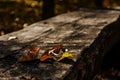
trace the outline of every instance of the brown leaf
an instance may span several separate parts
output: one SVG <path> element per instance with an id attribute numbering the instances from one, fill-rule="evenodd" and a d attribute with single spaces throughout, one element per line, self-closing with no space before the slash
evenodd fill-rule
<path id="1" fill-rule="evenodd" d="M 42 56 L 41 55 L 40 61 L 44 61 L 50 58 L 56 59 L 56 57 L 60 57 L 61 56 L 60 51 L 62 50 L 63 52 L 63 49 L 61 45 L 56 45 L 54 46 L 50 49 L 46 50 Z"/>
<path id="2" fill-rule="evenodd" d="M 39 51 L 39 47 L 35 46 L 36 45 L 31 45 L 27 53 L 18 59 L 18 62 L 30 61 L 36 59 L 37 55 L 38 57 L 37 52 Z"/>

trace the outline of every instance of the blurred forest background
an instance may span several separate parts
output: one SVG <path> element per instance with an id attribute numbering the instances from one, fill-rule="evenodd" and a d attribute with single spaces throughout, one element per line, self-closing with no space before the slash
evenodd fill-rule
<path id="1" fill-rule="evenodd" d="M 120 8 L 120 0 L 0 0 L 0 35 L 3 35 L 11 32 L 16 31 L 28 26 L 29 25 L 35 22 L 49 18 L 60 14 L 69 12 L 77 10 L 79 10 L 79 8 L 87 8 L 104 9 L 108 9 L 112 8 L 113 9 Z"/>

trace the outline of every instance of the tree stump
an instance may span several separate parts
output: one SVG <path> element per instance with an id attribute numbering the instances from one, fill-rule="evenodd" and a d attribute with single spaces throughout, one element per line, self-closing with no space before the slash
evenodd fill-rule
<path id="1" fill-rule="evenodd" d="M 35 23 L 19 31 L 18 31 L 8 34 L 1 36 L 0 37 L 0 79 L 4 80 L 8 79 L 9 80 L 58 80 L 89 80 L 94 79 L 94 80 L 98 79 L 102 72 L 105 67 L 104 62 L 107 62 L 106 58 L 108 54 L 112 54 L 108 52 L 112 49 L 113 49 L 114 45 L 119 44 L 120 38 L 119 33 L 120 35 L 120 26 L 119 28 L 120 23 L 119 16 L 120 12 L 119 11 L 111 10 L 94 10 L 82 9 L 79 11 L 77 11 L 60 15 L 57 16 L 46 20 Z M 39 53 L 39 58 L 43 54 L 45 50 L 52 47 L 52 46 L 61 44 L 65 48 L 66 48 L 75 55 L 74 59 L 72 61 L 70 60 L 66 60 L 62 62 L 54 61 L 56 62 L 48 63 L 40 62 L 39 59 L 34 61 L 22 63 L 18 63 L 17 60 L 23 51 L 25 51 L 27 45 L 28 46 L 32 44 L 35 44 L 40 48 Z M 8 39 L 11 37 L 16 37 L 13 39 Z M 116 74 L 120 73 L 118 69 Z M 113 66 L 112 65 L 109 69 L 113 68 Z"/>

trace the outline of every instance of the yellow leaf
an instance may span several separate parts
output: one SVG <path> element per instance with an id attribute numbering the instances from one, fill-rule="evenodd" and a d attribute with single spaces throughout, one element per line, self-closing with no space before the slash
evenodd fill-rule
<path id="1" fill-rule="evenodd" d="M 59 61 L 65 58 L 73 58 L 74 56 L 72 53 L 68 52 L 64 52 L 62 55 L 57 61 Z"/>

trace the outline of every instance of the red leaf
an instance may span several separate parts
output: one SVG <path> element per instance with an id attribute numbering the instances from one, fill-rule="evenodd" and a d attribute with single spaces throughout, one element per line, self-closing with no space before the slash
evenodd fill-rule
<path id="1" fill-rule="evenodd" d="M 31 45 L 27 53 L 18 59 L 18 62 L 30 61 L 36 59 L 37 55 L 38 57 L 37 52 L 39 51 L 39 47 L 35 46 L 36 45 Z"/>
<path id="2" fill-rule="evenodd" d="M 50 49 L 46 50 L 42 56 L 41 55 L 40 61 L 44 61 L 50 58 L 57 58 L 55 57 L 60 55 L 59 54 L 60 50 L 63 50 L 61 45 L 58 45 L 54 46 Z"/>

